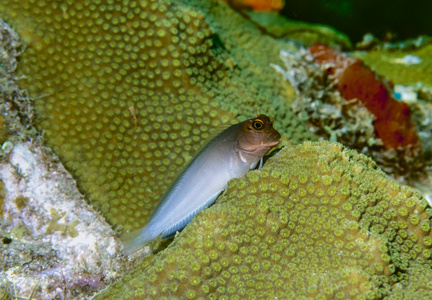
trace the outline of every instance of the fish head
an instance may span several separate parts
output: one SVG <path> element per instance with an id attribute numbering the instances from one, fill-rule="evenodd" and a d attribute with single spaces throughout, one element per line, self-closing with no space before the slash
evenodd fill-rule
<path id="1" fill-rule="evenodd" d="M 259 115 L 258 117 L 244 121 L 241 127 L 237 141 L 239 149 L 253 155 L 253 156 L 262 157 L 267 152 L 274 146 L 278 144 L 281 137 L 278 131 L 274 129 L 271 121 L 268 116 L 264 115 Z"/>

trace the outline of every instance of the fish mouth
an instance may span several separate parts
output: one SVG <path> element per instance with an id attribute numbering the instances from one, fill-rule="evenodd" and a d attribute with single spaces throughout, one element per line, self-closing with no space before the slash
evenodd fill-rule
<path id="1" fill-rule="evenodd" d="M 279 144 L 281 136 L 278 132 L 275 132 L 275 133 L 269 136 L 267 141 L 265 141 L 265 143 L 268 147 L 272 147 L 277 145 L 278 144 Z"/>
<path id="2" fill-rule="evenodd" d="M 278 145 L 280 141 L 278 140 L 270 140 L 272 141 L 267 141 L 262 143 L 263 146 L 272 147 L 277 145 L 277 143 Z"/>
<path id="3" fill-rule="evenodd" d="M 265 143 L 270 147 L 272 147 L 280 143 L 278 142 L 280 141 L 273 141 Z"/>

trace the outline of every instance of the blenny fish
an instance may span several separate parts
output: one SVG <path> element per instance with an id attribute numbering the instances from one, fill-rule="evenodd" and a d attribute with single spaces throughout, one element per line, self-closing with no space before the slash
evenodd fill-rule
<path id="1" fill-rule="evenodd" d="M 270 120 L 266 115 L 260 115 L 256 118 L 250 119 L 231 126 L 224 130 L 211 140 L 192 160 L 167 191 L 157 206 L 145 227 L 125 235 L 121 238 L 125 247 L 123 251 L 127 256 L 137 251 L 159 236 L 163 238 L 171 236 L 186 226 L 197 213 L 212 204 L 220 193 L 227 187 L 228 181 L 234 178 L 239 178 L 243 176 L 251 169 L 255 168 L 260 160 L 262 167 L 263 156 L 273 147 L 278 144 L 281 137 L 278 131 L 274 129 Z"/>

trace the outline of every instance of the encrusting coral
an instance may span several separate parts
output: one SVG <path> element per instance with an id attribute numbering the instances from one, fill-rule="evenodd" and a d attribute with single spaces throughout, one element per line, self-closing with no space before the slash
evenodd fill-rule
<path id="1" fill-rule="evenodd" d="M 29 33 L 30 46 L 22 56 L 21 72 L 27 75 L 26 87 L 33 96 L 41 96 L 34 104 L 41 116 L 37 121 L 38 129 L 44 130 L 46 142 L 64 160 L 66 165 L 79 180 L 81 189 L 88 194 L 89 201 L 102 212 L 111 223 L 136 227 L 143 226 L 162 190 L 193 152 L 198 140 L 205 138 L 209 128 L 218 125 L 224 118 L 211 107 L 208 99 L 195 84 L 223 76 L 223 69 L 218 61 L 210 59 L 210 31 L 198 12 L 164 2 L 132 2 L 128 5 L 104 4 L 88 1 L 78 2 L 38 2 L 35 9 L 32 2 L 10 1 L 6 13 L 11 19 L 21 17 L 35 21 L 38 31 Z"/>
<path id="2" fill-rule="evenodd" d="M 432 43 L 430 39 L 421 36 L 412 41 L 406 41 L 398 43 L 398 47 L 386 49 L 385 44 L 370 51 L 363 51 L 353 52 L 353 55 L 363 60 L 365 64 L 373 68 L 378 73 L 392 81 L 394 84 L 413 85 L 421 84 L 423 86 L 432 87 L 432 74 L 431 70 L 432 64 Z"/>
<path id="3" fill-rule="evenodd" d="M 240 69 L 224 50 L 217 51 L 218 46 L 202 12 L 174 1 L 128 1 L 121 4 L 111 1 L 70 1 L 60 2 L 7 0 L 0 3 L 0 15 L 16 28 L 27 47 L 21 56 L 19 72 L 25 76 L 21 83 L 35 99 L 34 104 L 38 117 L 34 122 L 39 131 L 43 131 L 46 143 L 60 158 L 77 179 L 79 187 L 94 207 L 101 211 L 110 223 L 129 229 L 142 227 L 179 169 L 183 167 L 214 127 L 228 123 L 237 116 L 243 118 L 265 108 L 267 113 L 280 114 L 278 123 L 284 123 L 285 133 L 296 141 L 314 137 L 287 107 L 271 106 L 272 101 L 277 104 L 277 89 L 267 96 L 262 93 L 262 88 L 238 78 L 231 69 Z M 226 4 L 212 1 L 212 5 L 228 8 Z M 253 73 L 264 73 L 257 69 Z"/>
<path id="4" fill-rule="evenodd" d="M 410 268 L 406 278 L 402 282 L 398 284 L 393 286 L 392 291 L 388 299 L 410 299 L 414 300 L 419 299 L 432 299 L 432 285 L 431 281 L 432 275 L 432 270 L 430 265 L 420 264 L 415 263 Z"/>
<path id="5" fill-rule="evenodd" d="M 236 299 L 272 298 L 276 297 L 291 298 L 379 298 L 390 295 L 397 285 L 407 285 L 412 267 L 430 266 L 432 239 L 430 227 L 432 212 L 425 199 L 411 188 L 403 187 L 388 179 L 372 160 L 339 144 L 324 142 L 306 142 L 300 145 L 285 148 L 269 160 L 263 169 L 250 172 L 243 178 L 231 181 L 228 188 L 212 207 L 198 214 L 168 248 L 156 255 L 152 261 L 147 260 L 95 299 L 117 298 L 136 299 L 156 298 L 161 299 L 175 298 L 192 299 L 198 298 L 215 299 L 225 298 Z"/>

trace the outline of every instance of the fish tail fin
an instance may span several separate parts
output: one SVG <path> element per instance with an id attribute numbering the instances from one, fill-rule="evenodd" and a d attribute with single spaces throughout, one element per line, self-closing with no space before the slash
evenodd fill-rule
<path id="1" fill-rule="evenodd" d="M 145 227 L 137 230 L 130 233 L 128 233 L 120 237 L 120 238 L 124 245 L 123 253 L 128 256 L 143 248 L 159 235 L 152 232 L 147 226 Z"/>

